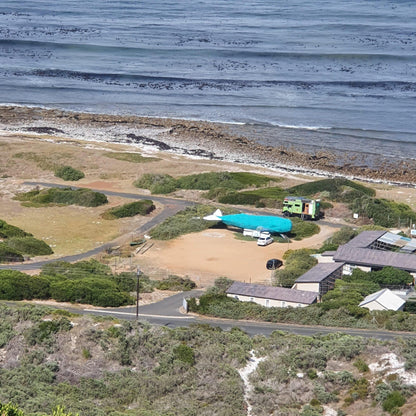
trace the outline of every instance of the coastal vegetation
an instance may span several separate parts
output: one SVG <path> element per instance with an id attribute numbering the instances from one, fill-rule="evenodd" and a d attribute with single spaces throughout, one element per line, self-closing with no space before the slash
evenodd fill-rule
<path id="1" fill-rule="evenodd" d="M 203 190 L 208 191 L 214 189 L 236 190 L 254 186 L 255 187 L 265 186 L 267 184 L 279 181 L 280 179 L 268 176 L 245 172 L 210 172 L 206 173 L 183 176 L 176 178 L 166 174 L 145 174 L 135 181 L 134 185 L 139 188 L 148 189 L 154 194 L 167 194 L 179 189 L 184 189 Z"/>
<path id="2" fill-rule="evenodd" d="M 104 156 L 122 161 L 125 161 L 133 163 L 144 163 L 148 162 L 159 161 L 160 159 L 161 158 L 153 157 L 145 157 L 138 153 L 126 152 L 106 152 L 105 151 Z"/>
<path id="3" fill-rule="evenodd" d="M 331 208 L 334 202 L 345 204 L 351 211 L 371 220 L 374 225 L 378 225 L 383 227 L 408 226 L 416 221 L 416 212 L 407 204 L 376 198 L 376 191 L 372 188 L 344 178 L 333 178 L 314 181 L 286 188 L 279 187 L 275 185 L 282 179 L 273 177 L 245 172 L 228 172 L 213 172 L 183 176 L 175 178 L 167 174 L 146 173 L 133 183 L 136 187 L 148 189 L 154 194 L 166 194 L 181 189 L 189 189 L 206 191 L 200 195 L 205 198 L 222 204 L 237 205 L 251 205 L 256 207 L 281 208 L 284 198 L 289 195 L 307 197 L 313 199 L 321 199 L 322 209 Z"/>
<path id="4" fill-rule="evenodd" d="M 60 178 L 66 181 L 77 181 L 85 177 L 85 174 L 81 171 L 74 168 L 70 166 L 61 166 L 55 170 L 55 176 Z"/>
<path id="5" fill-rule="evenodd" d="M 45 264 L 39 275 L 32 276 L 19 271 L 11 270 L 0 270 L 0 300 L 12 300 L 53 299 L 59 302 L 68 302 L 88 304 L 105 307 L 117 307 L 134 303 L 137 281 L 136 273 L 132 272 L 112 273 L 111 268 L 95 260 L 72 263 L 60 261 Z M 139 283 L 139 293 L 146 293 L 154 291 L 155 289 L 185 291 L 190 290 L 196 286 L 194 282 L 189 279 L 171 275 L 167 279 L 154 281 L 145 275 L 141 275 Z"/>
<path id="6" fill-rule="evenodd" d="M 201 324 L 173 329 L 150 325 L 144 321 L 132 322 L 100 317 L 75 315 L 61 310 L 28 305 L 11 307 L 0 305 L 1 334 L 0 341 L 4 359 L 7 363 L 0 372 L 0 399 L 2 403 L 14 403 L 1 405 L 2 414 L 12 416 L 105 416 L 110 415 L 125 416 L 133 414 L 147 416 L 175 415 L 232 416 L 246 415 L 245 385 L 238 371 L 247 365 L 253 354 L 262 360 L 250 375 L 248 397 L 254 415 L 270 415 L 277 409 L 285 414 L 314 415 L 322 414 L 323 405 L 340 415 L 356 414 L 357 405 L 361 414 L 389 412 L 393 414 L 410 411 L 415 387 L 407 381 L 415 368 L 414 349 L 416 345 L 413 338 L 405 338 L 395 341 L 379 341 L 337 333 L 307 337 L 276 331 L 267 337 L 261 336 L 250 337 L 237 327 L 227 331 Z M 392 365 L 384 370 L 367 371 L 381 360 L 387 350 L 409 377 L 401 377 L 399 370 Z"/>
<path id="7" fill-rule="evenodd" d="M 153 201 L 145 199 L 147 200 L 142 200 L 129 203 L 114 207 L 104 212 L 101 216 L 105 219 L 115 219 L 128 217 L 132 217 L 138 215 L 144 216 L 150 214 L 155 208 Z"/>
<path id="8" fill-rule="evenodd" d="M 284 287 L 291 288 L 295 282 L 295 280 L 315 265 L 317 264 L 317 260 L 311 256 L 312 250 L 308 249 L 302 249 L 298 250 L 287 250 L 283 257 L 285 261 L 285 266 L 283 269 L 279 269 L 274 272 L 273 281 L 274 286 L 280 286 Z"/>
<path id="9" fill-rule="evenodd" d="M 212 206 L 206 205 L 195 205 L 179 212 L 173 216 L 168 218 L 164 221 L 153 228 L 152 229 L 149 234 L 153 238 L 161 240 L 165 240 L 172 239 L 184 234 L 199 232 L 214 226 L 212 222 L 203 220 L 203 217 L 212 213 L 214 209 Z M 231 213 L 231 210 L 226 210 L 226 213 Z"/>
<path id="10" fill-rule="evenodd" d="M 107 197 L 102 193 L 93 191 L 86 188 L 78 189 L 74 189 L 67 187 L 69 188 L 59 188 L 37 189 L 24 193 L 20 193 L 15 196 L 15 199 L 21 201 L 26 206 L 37 207 L 51 205 L 77 205 L 89 207 L 96 207 L 108 203 Z"/>
<path id="11" fill-rule="evenodd" d="M 23 230 L 4 221 L 0 219 L 0 263 L 5 262 L 16 262 L 23 261 L 25 256 L 34 256 L 51 254 L 54 252 L 49 245 L 42 240 L 34 238 L 32 234 L 28 233 Z"/>

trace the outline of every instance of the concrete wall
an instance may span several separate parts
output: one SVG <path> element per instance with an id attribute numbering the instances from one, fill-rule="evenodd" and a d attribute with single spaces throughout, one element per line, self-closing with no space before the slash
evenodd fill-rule
<path id="1" fill-rule="evenodd" d="M 308 306 L 308 304 L 304 304 L 284 301 L 278 300 L 261 298 L 251 297 L 241 295 L 227 294 L 228 297 L 234 298 L 240 301 L 245 302 L 254 302 L 262 306 L 269 307 L 304 307 Z"/>
<path id="2" fill-rule="evenodd" d="M 320 289 L 320 284 L 318 283 L 298 282 L 293 285 L 292 289 L 308 291 L 312 292 L 319 293 Z"/>

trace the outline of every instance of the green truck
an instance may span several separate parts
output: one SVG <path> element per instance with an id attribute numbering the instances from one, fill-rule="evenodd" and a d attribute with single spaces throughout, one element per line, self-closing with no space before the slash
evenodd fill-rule
<path id="1" fill-rule="evenodd" d="M 309 199 L 302 197 L 290 196 L 284 197 L 283 206 L 283 215 L 288 217 L 291 216 L 298 216 L 303 219 L 316 220 L 322 217 L 322 213 L 320 210 L 320 200 L 315 200 Z"/>

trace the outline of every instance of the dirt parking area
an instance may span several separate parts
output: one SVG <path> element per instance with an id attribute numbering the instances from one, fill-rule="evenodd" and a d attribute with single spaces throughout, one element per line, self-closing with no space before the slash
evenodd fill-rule
<path id="1" fill-rule="evenodd" d="M 224 276 L 237 281 L 256 283 L 270 283 L 271 271 L 266 269 L 267 259 L 276 258 L 282 259 L 283 255 L 288 249 L 313 248 L 321 246 L 322 242 L 331 236 L 337 229 L 327 226 L 322 226 L 319 234 L 300 241 L 293 241 L 289 243 L 273 243 L 264 247 L 257 246 L 256 239 L 249 241 L 236 239 L 234 232 L 226 229 L 214 229 L 186 235 L 171 241 L 154 241 L 152 248 L 142 255 L 138 254 L 135 260 L 142 267 L 144 272 L 162 278 L 170 274 L 187 276 L 193 280 L 201 287 L 211 286 L 216 278 Z"/>

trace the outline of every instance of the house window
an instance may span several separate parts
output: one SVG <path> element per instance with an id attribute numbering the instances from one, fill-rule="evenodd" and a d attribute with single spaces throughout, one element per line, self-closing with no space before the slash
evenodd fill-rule
<path id="1" fill-rule="evenodd" d="M 269 307 L 270 305 L 270 300 L 268 299 L 266 299 L 265 304 L 266 307 Z"/>
<path id="2" fill-rule="evenodd" d="M 237 300 L 239 300 L 238 296 L 236 295 L 233 297 Z"/>
<path id="3" fill-rule="evenodd" d="M 282 307 L 286 307 L 286 302 L 284 301 L 282 301 Z"/>
<path id="4" fill-rule="evenodd" d="M 249 300 L 250 302 L 254 302 L 254 298 L 252 297 L 250 297 Z"/>

